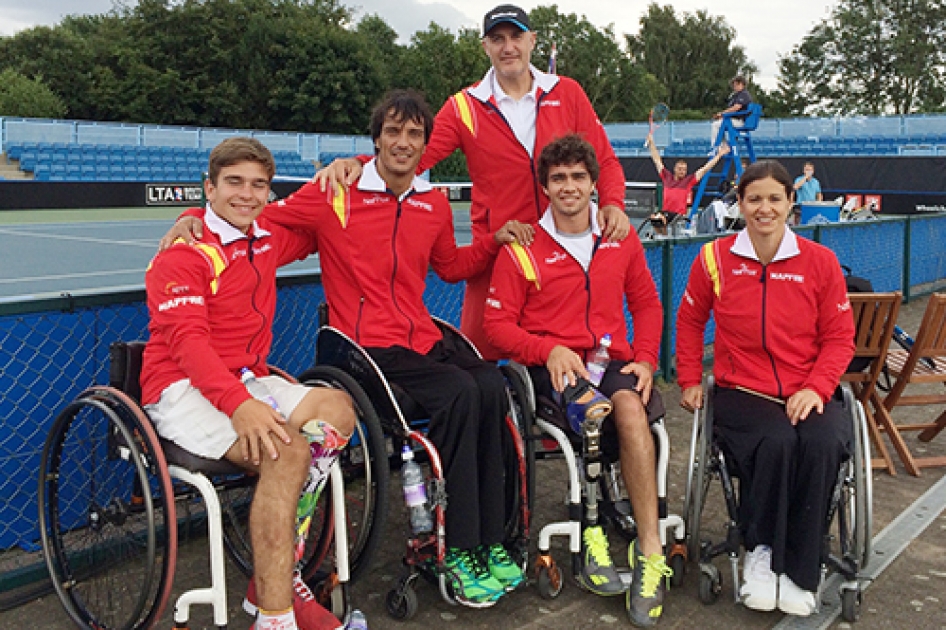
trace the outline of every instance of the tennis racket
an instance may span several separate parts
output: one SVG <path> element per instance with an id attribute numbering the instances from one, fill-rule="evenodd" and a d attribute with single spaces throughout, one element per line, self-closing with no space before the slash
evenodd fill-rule
<path id="1" fill-rule="evenodd" d="M 652 136 L 657 128 L 668 120 L 670 111 L 668 106 L 664 103 L 659 103 L 651 109 L 649 117 L 649 125 L 650 127 L 648 136 Z M 647 140 L 645 139 L 644 147 L 647 148 Z"/>

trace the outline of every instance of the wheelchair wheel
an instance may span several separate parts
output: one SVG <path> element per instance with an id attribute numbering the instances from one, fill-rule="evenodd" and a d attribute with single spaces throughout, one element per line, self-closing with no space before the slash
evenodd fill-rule
<path id="1" fill-rule="evenodd" d="M 164 456 L 150 422 L 131 399 L 111 387 L 86 390 L 63 410 L 55 420 L 42 452 L 38 499 L 40 530 L 44 557 L 56 591 L 68 615 L 80 626 L 119 629 L 151 628 L 160 617 L 168 600 L 176 560 L 177 530 L 172 484 Z"/>
<path id="2" fill-rule="evenodd" d="M 220 503 L 223 523 L 223 542 L 228 555 L 241 572 L 250 579 L 253 574 L 253 559 L 249 525 L 249 515 L 258 476 L 249 474 L 213 480 Z"/>
<path id="3" fill-rule="evenodd" d="M 315 366 L 304 373 L 299 380 L 308 386 L 329 387 L 343 390 L 351 396 L 356 411 L 357 423 L 349 444 L 340 456 L 340 465 L 344 476 L 348 530 L 350 579 L 354 581 L 365 572 L 382 538 L 387 507 L 389 467 L 384 437 L 379 419 L 368 397 L 354 379 L 342 370 L 329 366 Z M 331 488 L 329 483 L 322 491 L 313 519 L 302 573 L 306 581 L 318 581 L 319 577 L 334 570 L 334 523 L 331 506 Z"/>
<path id="4" fill-rule="evenodd" d="M 510 413 L 503 436 L 503 458 L 505 469 L 505 484 L 506 514 L 505 541 L 519 541 L 528 536 L 529 523 L 525 522 L 527 512 L 532 513 L 535 494 L 535 441 L 531 437 L 535 422 L 534 413 L 525 384 L 517 373 L 508 366 L 501 366 L 501 370 L 506 380 L 509 397 Z"/>
<path id="5" fill-rule="evenodd" d="M 711 480 L 709 465 L 712 424 L 712 396 L 704 395 L 703 407 L 695 412 L 691 436 L 690 455 L 686 485 L 684 513 L 686 528 L 687 552 L 689 559 L 700 560 L 700 530 L 702 511 Z M 703 391 L 709 391 L 708 387 Z"/>
<path id="6" fill-rule="evenodd" d="M 867 431 L 866 416 L 862 406 L 849 391 L 845 389 L 845 403 L 852 412 L 854 442 L 852 455 L 847 465 L 847 474 L 842 487 L 841 509 L 847 509 L 849 516 L 848 520 L 850 531 L 847 549 L 857 564 L 859 570 L 863 570 L 867 565 L 871 554 L 872 524 L 872 472 L 869 440 Z"/>

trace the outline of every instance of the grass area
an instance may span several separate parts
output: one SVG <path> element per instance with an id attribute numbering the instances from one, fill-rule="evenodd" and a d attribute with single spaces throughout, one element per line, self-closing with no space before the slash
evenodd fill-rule
<path id="1" fill-rule="evenodd" d="M 0 225 L 21 224 L 89 222 L 136 220 L 166 220 L 173 221 L 186 208 L 182 207 L 133 207 L 129 208 L 75 209 L 8 210 L 0 211 Z"/>

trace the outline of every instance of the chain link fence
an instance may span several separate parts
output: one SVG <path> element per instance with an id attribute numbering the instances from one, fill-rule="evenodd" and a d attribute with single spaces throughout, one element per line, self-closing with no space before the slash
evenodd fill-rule
<path id="1" fill-rule="evenodd" d="M 35 583 L 46 579 L 38 544 L 36 492 L 40 458 L 46 435 L 57 413 L 89 385 L 108 382 L 108 345 L 117 340 L 146 339 L 148 319 L 143 290 L 138 290 L 0 304 L 0 439 L 0 610 L 36 593 Z M 902 290 L 907 297 L 946 287 L 946 214 L 799 228 L 798 233 L 828 245 L 855 274 L 870 278 L 878 291 Z M 318 323 L 318 307 L 325 299 L 318 275 L 281 278 L 271 362 L 297 375 L 312 364 Z M 646 260 L 666 310 L 660 369 L 665 380 L 673 379 L 672 352 L 675 334 L 673 324 L 691 266 L 703 244 L 713 238 L 707 236 L 645 243 Z M 424 297 L 431 313 L 458 325 L 464 286 L 446 284 L 431 274 Z M 707 341 L 712 342 L 712 329 L 708 330 Z"/>

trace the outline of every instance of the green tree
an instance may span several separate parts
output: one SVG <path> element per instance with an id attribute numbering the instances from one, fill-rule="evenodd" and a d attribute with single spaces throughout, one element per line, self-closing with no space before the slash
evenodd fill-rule
<path id="1" fill-rule="evenodd" d="M 641 28 L 637 36 L 626 36 L 628 48 L 636 61 L 666 89 L 667 102 L 677 118 L 683 110 L 693 110 L 693 115 L 705 116 L 720 109 L 725 102 L 730 91 L 728 80 L 737 73 L 745 74 L 750 81 L 750 91 L 757 94 L 760 90 L 751 83 L 751 77 L 758 69 L 748 58 L 743 48 L 734 43 L 736 33 L 723 17 L 709 15 L 705 10 L 677 15 L 672 6 L 662 6 L 652 2 L 640 20 Z"/>
<path id="2" fill-rule="evenodd" d="M 41 78 L 30 79 L 9 68 L 0 72 L 0 116 L 48 118 L 60 118 L 65 116 L 66 107 L 62 100 L 42 82 Z"/>
<path id="3" fill-rule="evenodd" d="M 557 71 L 578 81 L 583 87 L 601 120 L 607 122 L 645 118 L 652 104 L 660 97 L 660 86 L 623 51 L 614 34 L 613 25 L 600 29 L 588 21 L 586 17 L 560 13 L 556 5 L 537 7 L 530 12 L 530 21 L 539 38 L 532 60 L 543 69 L 547 68 L 553 42 L 557 49 Z"/>
<path id="4" fill-rule="evenodd" d="M 489 67 L 489 61 L 482 48 L 478 30 L 461 28 L 455 36 L 451 31 L 432 22 L 426 30 L 415 32 L 403 56 L 402 70 L 394 80 L 392 87 L 413 88 L 423 93 L 431 107 L 437 111 L 448 98 L 462 88 L 480 80 Z"/>
<path id="5" fill-rule="evenodd" d="M 942 0 L 840 0 L 829 17 L 818 23 L 786 57 L 780 60 L 780 99 L 795 104 L 795 113 L 827 115 L 842 114 L 903 114 L 941 110 L 944 106 L 944 82 L 946 70 L 946 52 L 941 44 L 946 37 L 946 3 Z"/>

